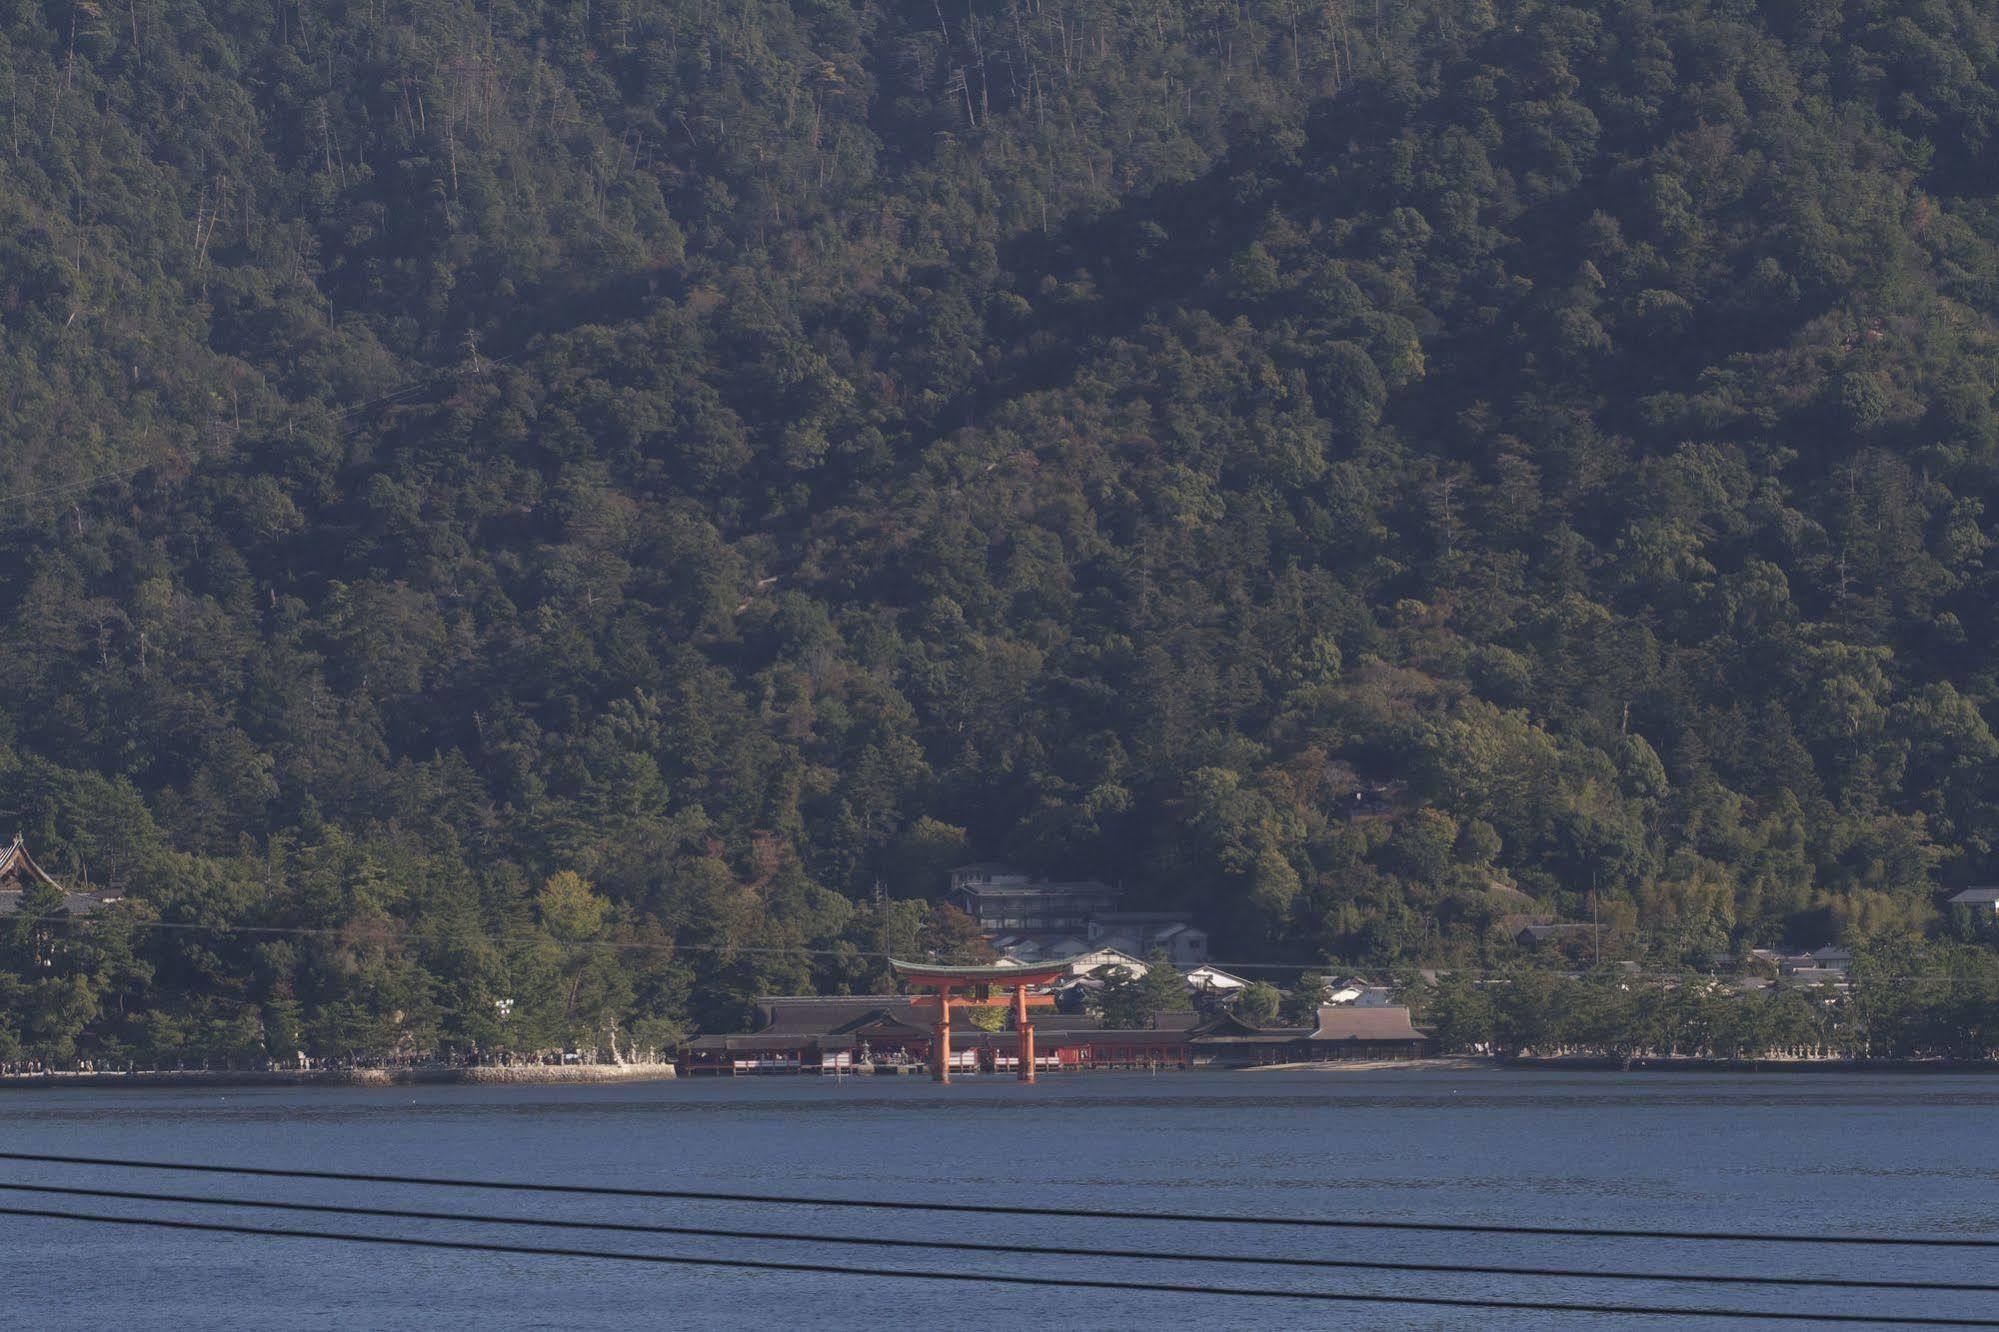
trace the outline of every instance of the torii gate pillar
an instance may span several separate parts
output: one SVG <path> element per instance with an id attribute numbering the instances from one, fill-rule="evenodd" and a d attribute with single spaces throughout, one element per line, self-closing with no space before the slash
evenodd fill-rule
<path id="1" fill-rule="evenodd" d="M 1017 1039 L 1018 1080 L 1032 1084 L 1036 1079 L 1034 1041 L 1034 1033 L 1028 1010 L 1026 985 L 1019 985 L 1014 988 L 1014 1011 Z"/>
<path id="2" fill-rule="evenodd" d="M 952 987 L 944 986 L 939 988 L 937 995 L 939 1014 L 935 1029 L 932 1055 L 933 1059 L 932 1076 L 934 1081 L 947 1084 L 951 1081 L 952 1052 L 951 1047 L 951 1017 Z"/>

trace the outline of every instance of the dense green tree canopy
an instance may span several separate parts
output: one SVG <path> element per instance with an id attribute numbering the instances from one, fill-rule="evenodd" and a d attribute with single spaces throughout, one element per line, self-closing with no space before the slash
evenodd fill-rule
<path id="1" fill-rule="evenodd" d="M 882 985 L 880 954 L 922 948 L 943 865 L 973 853 L 1125 882 L 1136 906 L 1191 909 L 1231 960 L 1502 966 L 1512 917 L 1599 915 L 1619 952 L 1679 967 L 1749 943 L 1916 937 L 1945 928 L 1944 892 L 1999 871 L 1993 539 L 1999 385 L 1999 19 L 1971 0 L 1273 0 L 1273 4 L 994 0 L 938 8 L 847 0 L 435 0 L 320 6 L 0 1 L 0 803 L 54 871 L 128 889 L 132 903 L 52 968 L 8 965 L 6 1050 L 333 1053 L 663 1039 L 687 1025 L 736 1022 L 757 992 Z"/>

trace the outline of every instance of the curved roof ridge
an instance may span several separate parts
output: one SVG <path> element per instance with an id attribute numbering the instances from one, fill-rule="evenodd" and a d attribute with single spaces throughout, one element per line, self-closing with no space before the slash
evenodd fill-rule
<path id="1" fill-rule="evenodd" d="M 26 848 L 23 835 L 17 831 L 12 843 L 0 856 L 0 880 L 9 877 L 20 878 L 32 876 L 33 879 L 56 889 L 67 891 L 63 885 L 41 868 Z"/>

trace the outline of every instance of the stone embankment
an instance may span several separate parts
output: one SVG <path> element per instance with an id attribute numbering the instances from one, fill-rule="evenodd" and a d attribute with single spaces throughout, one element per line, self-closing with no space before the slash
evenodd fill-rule
<path id="1" fill-rule="evenodd" d="M 422 1085 L 542 1085 L 638 1082 L 672 1079 L 677 1071 L 671 1063 L 453 1066 L 412 1066 L 388 1068 L 233 1070 L 145 1070 L 0 1074 L 0 1088 L 156 1088 L 239 1087 L 376 1087 Z"/>

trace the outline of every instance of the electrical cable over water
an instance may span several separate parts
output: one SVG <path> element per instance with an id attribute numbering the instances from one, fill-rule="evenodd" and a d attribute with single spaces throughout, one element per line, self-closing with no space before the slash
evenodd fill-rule
<path id="1" fill-rule="evenodd" d="M 0 1191 L 219 1207 L 300 1212 L 373 1218 L 759 1241 L 771 1241 L 1074 1258 L 1438 1274 L 1496 1275 L 1513 1277 L 1962 1293 L 1999 1293 L 1999 1284 L 1839 1277 L 1669 1273 L 1481 1265 L 1124 1249 L 957 1240 L 762 1231 L 636 1222 L 547 1219 L 504 1214 L 465 1213 L 283 1200 L 253 1199 L 0 1181 Z"/>
<path id="2" fill-rule="evenodd" d="M 1777 1322 L 1999 1328 L 1999 1320 L 1942 1316 L 1752 1310 L 1390 1294 L 1203 1285 L 1192 1283 L 1140 1282 L 1087 1278 L 859 1268 L 839 1264 L 661 1254 L 402 1236 L 370 1235 L 291 1228 L 249 1226 L 179 1219 L 134 1217 L 0 1206 L 0 1216 L 7 1216 L 260 1237 L 305 1239 L 451 1251 L 624 1261 L 668 1265 L 996 1285 L 1293 1300 L 1312 1302 L 1659 1317 L 1700 1317 Z"/>
<path id="3" fill-rule="evenodd" d="M 1999 1249 L 1999 1238 L 1952 1236 L 1900 1236 L 1668 1230 L 1628 1228 L 1520 1225 L 1457 1222 L 1238 1215 L 1211 1213 L 1073 1208 L 1043 1205 L 810 1197 L 723 1191 L 517 1181 L 491 1181 L 444 1177 L 164 1161 L 0 1150 L 0 1161 L 279 1178 L 589 1196 L 991 1215 L 1058 1217 L 1083 1219 L 1341 1229 L 1711 1242 Z"/>

